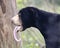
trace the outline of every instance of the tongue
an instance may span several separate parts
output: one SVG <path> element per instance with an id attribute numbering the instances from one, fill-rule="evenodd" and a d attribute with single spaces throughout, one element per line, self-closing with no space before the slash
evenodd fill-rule
<path id="1" fill-rule="evenodd" d="M 13 33 L 14 35 L 15 40 L 17 41 L 21 41 L 21 37 L 20 39 L 17 39 L 17 32 L 20 31 L 21 27 L 22 26 L 16 26 L 14 29 Z"/>
<path id="2" fill-rule="evenodd" d="M 21 28 L 21 26 L 16 26 L 14 30 L 14 32 L 16 32 L 20 30 Z"/>

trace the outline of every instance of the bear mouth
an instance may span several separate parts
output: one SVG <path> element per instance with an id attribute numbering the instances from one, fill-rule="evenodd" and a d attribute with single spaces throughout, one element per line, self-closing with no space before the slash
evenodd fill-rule
<path id="1" fill-rule="evenodd" d="M 14 30 L 16 31 L 14 32 L 22 32 L 22 30 L 23 30 L 21 25 L 17 25 L 19 26 L 15 26 Z"/>
<path id="2" fill-rule="evenodd" d="M 22 32 L 23 30 L 23 29 L 22 25 L 15 25 L 14 31 L 15 30 L 17 32 Z"/>

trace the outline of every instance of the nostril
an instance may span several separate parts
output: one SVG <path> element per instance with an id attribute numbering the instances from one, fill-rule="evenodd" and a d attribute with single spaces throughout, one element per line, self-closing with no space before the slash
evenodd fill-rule
<path id="1" fill-rule="evenodd" d="M 14 22 L 12 21 L 11 21 L 12 23 Z"/>
<path id="2" fill-rule="evenodd" d="M 13 20 L 11 18 L 11 23 L 13 23 Z"/>
<path id="3" fill-rule="evenodd" d="M 12 21 L 10 22 L 14 25 L 16 24 Z"/>

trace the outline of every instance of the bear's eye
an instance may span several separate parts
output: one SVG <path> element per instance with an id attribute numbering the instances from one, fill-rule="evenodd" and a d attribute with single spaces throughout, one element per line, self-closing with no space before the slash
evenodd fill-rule
<path id="1" fill-rule="evenodd" d="M 18 14 L 19 18 L 21 18 L 21 13 Z"/>
<path id="2" fill-rule="evenodd" d="M 18 13 L 19 17 L 21 14 L 22 13 Z"/>
<path id="3" fill-rule="evenodd" d="M 17 14 L 20 16 L 22 14 Z"/>

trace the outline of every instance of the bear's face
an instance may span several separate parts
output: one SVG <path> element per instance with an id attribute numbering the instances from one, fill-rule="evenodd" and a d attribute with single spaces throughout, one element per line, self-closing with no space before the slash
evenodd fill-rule
<path id="1" fill-rule="evenodd" d="M 13 23 L 18 26 L 21 26 L 22 24 L 22 22 L 20 18 L 19 19 L 19 15 L 15 15 L 17 16 L 12 17 L 11 21 L 12 19 L 12 23 Z"/>
<path id="2" fill-rule="evenodd" d="M 19 15 L 15 15 L 17 16 L 12 17 L 12 19 L 11 19 L 13 24 L 16 26 L 21 27 L 19 30 L 22 31 L 23 30 L 21 18 L 20 20 Z"/>
<path id="3" fill-rule="evenodd" d="M 21 30 L 25 30 L 27 28 L 35 26 L 34 25 L 34 19 L 33 15 L 34 17 L 33 12 L 30 8 L 22 8 L 24 9 L 20 10 L 16 16 L 12 17 L 12 22 L 17 26 L 22 26 L 23 29 Z"/>
<path id="4" fill-rule="evenodd" d="M 22 26 L 23 30 L 25 30 L 27 28 L 31 27 L 35 27 L 36 21 L 37 18 L 38 20 L 37 16 L 38 18 L 38 9 L 31 7 L 28 7 L 21 9 L 16 16 L 13 17 L 12 20 L 13 23 L 18 26 Z"/>

